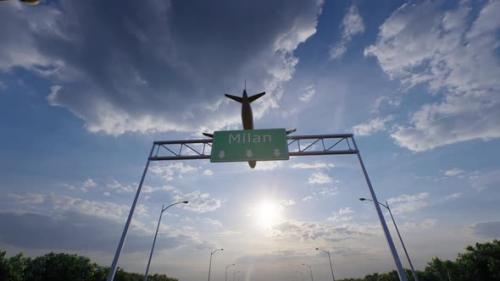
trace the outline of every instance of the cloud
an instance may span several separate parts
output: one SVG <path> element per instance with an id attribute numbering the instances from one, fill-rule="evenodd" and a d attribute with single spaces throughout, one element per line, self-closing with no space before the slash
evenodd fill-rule
<path id="1" fill-rule="evenodd" d="M 274 226 L 272 236 L 277 239 L 287 239 L 305 241 L 319 240 L 330 241 L 339 241 L 361 237 L 370 236 L 374 234 L 376 229 L 371 226 L 368 227 L 363 225 L 353 224 L 345 224 L 341 225 L 328 223 L 324 223 L 309 221 L 288 220 L 278 225 Z"/>
<path id="2" fill-rule="evenodd" d="M 292 206 L 296 204 L 295 200 L 291 199 L 282 199 L 284 200 L 280 200 L 279 205 L 284 207 L 288 207 Z"/>
<path id="3" fill-rule="evenodd" d="M 20 194 L 10 193 L 12 194 L 8 194 L 8 196 L 14 199 L 19 203 L 22 204 L 31 205 L 36 204 L 40 204 L 45 202 L 45 196 L 41 194 L 37 193 L 30 193 Z"/>
<path id="4" fill-rule="evenodd" d="M 282 161 L 260 161 L 256 167 L 255 170 L 262 171 L 269 171 L 281 168 L 284 165 Z"/>
<path id="5" fill-rule="evenodd" d="M 310 184 L 314 184 L 321 185 L 328 184 L 333 182 L 333 179 L 327 174 L 323 172 L 319 171 L 311 174 L 311 175 L 308 179 L 308 183 Z"/>
<path id="6" fill-rule="evenodd" d="M 306 87 L 304 92 L 299 96 L 299 100 L 306 103 L 310 101 L 315 96 L 316 92 L 314 85 L 310 85 Z"/>
<path id="7" fill-rule="evenodd" d="M 419 229 L 417 230 L 427 229 L 431 228 L 435 226 L 437 222 L 437 219 L 427 218 L 429 219 L 425 219 L 419 222 L 407 222 L 403 224 L 403 228 L 408 229 Z"/>
<path id="8" fill-rule="evenodd" d="M 480 12 L 475 16 L 470 2 L 463 1 L 450 8 L 444 5 L 444 1 L 421 1 L 413 4 L 405 4 L 398 9 L 381 25 L 376 43 L 366 48 L 365 55 L 375 57 L 384 71 L 393 79 L 398 79 L 408 88 L 420 84 L 425 84 L 438 101 L 425 104 L 411 115 L 408 125 L 399 125 L 391 135 L 398 144 L 413 151 L 423 151 L 454 143 L 478 139 L 486 140 L 500 137 L 500 128 L 497 123 L 500 118 L 500 79 L 500 64 L 498 64 L 498 47 L 500 40 L 497 36 L 500 24 L 496 17 L 500 12 L 500 1 L 488 1 L 480 7 Z"/>
<path id="9" fill-rule="evenodd" d="M 463 194 L 460 192 L 456 192 L 458 193 L 454 193 L 447 195 L 444 197 L 445 201 L 455 200 L 461 197 L 462 197 Z"/>
<path id="10" fill-rule="evenodd" d="M 471 227 L 475 235 L 486 238 L 499 238 L 500 236 L 500 221 L 491 221 L 489 222 L 485 222 L 477 223 Z"/>
<path id="11" fill-rule="evenodd" d="M 490 188 L 497 188 L 500 184 L 500 169 L 496 169 L 498 170 L 482 171 L 484 172 L 477 171 L 469 174 L 468 178 L 473 188 L 479 191 L 481 191 Z"/>
<path id="12" fill-rule="evenodd" d="M 383 118 L 379 117 L 370 120 L 370 121 L 363 123 L 357 125 L 353 127 L 353 130 L 356 135 L 365 136 L 367 136 L 380 131 L 384 131 L 386 128 L 386 124 L 391 121 L 392 121 L 393 117 L 391 116 L 387 116 Z"/>
<path id="13" fill-rule="evenodd" d="M 304 203 L 309 201 L 323 199 L 328 198 L 334 196 L 338 194 L 338 188 L 336 187 L 318 186 L 320 187 L 315 187 L 312 193 L 312 194 L 306 196 L 301 199 Z"/>
<path id="14" fill-rule="evenodd" d="M 184 174 L 193 173 L 198 171 L 198 167 L 193 166 L 186 164 L 182 162 L 174 162 L 176 163 L 165 164 L 167 165 L 162 164 L 154 165 L 149 168 L 152 173 L 161 177 L 166 181 L 172 181 L 175 177 L 182 178 Z"/>
<path id="15" fill-rule="evenodd" d="M 291 168 L 296 169 L 320 169 L 322 168 L 327 169 L 335 167 L 336 166 L 332 163 L 320 162 L 314 162 L 308 163 L 303 162 L 299 163 L 295 163 L 290 166 Z"/>
<path id="16" fill-rule="evenodd" d="M 308 196 L 304 196 L 301 200 L 304 202 L 307 202 L 312 200 L 315 198 L 311 195 L 306 195 Z"/>
<path id="17" fill-rule="evenodd" d="M 464 171 L 460 169 L 456 168 L 451 168 L 453 169 L 446 170 L 444 173 L 445 176 L 449 177 L 453 177 L 458 176 L 464 173 Z"/>
<path id="18" fill-rule="evenodd" d="M 429 193 L 420 193 L 411 195 L 404 194 L 397 197 L 391 198 L 387 201 L 390 203 L 393 213 L 397 214 L 416 211 L 426 207 L 430 204 L 428 204 Z"/>
<path id="19" fill-rule="evenodd" d="M 115 135 L 131 132 L 141 133 L 171 131 L 195 132 L 217 129 L 240 122 L 234 105 L 224 100 L 222 93 L 240 91 L 241 80 L 247 79 L 251 89 L 268 91 L 266 102 L 255 103 L 254 116 L 260 119 L 268 109 L 278 106 L 283 93 L 282 84 L 292 78 L 298 60 L 292 52 L 316 32 L 317 17 L 321 11 L 322 1 L 278 1 L 254 3 L 236 3 L 232 1 L 223 1 L 215 5 L 202 1 L 152 1 L 145 3 L 129 0 L 107 2 L 99 1 L 61 1 L 56 5 L 42 5 L 36 9 L 8 6 L 0 11 L 0 17 L 13 25 L 1 30 L 0 71 L 10 71 L 16 67 L 35 71 L 54 84 L 48 99 L 50 105 L 64 107 L 85 122 L 85 126 L 89 131 Z M 246 18 L 259 18 L 255 21 L 242 20 Z"/>
<path id="20" fill-rule="evenodd" d="M 354 214 L 354 211 L 349 207 L 344 207 L 346 208 L 342 208 L 337 211 L 333 213 L 331 217 L 327 218 L 327 220 L 329 220 L 333 222 L 344 222 L 351 221 L 353 217 L 352 218 L 352 214 Z"/>
<path id="21" fill-rule="evenodd" d="M 355 35 L 363 33 L 365 31 L 365 27 L 362 19 L 356 6 L 352 5 L 344 17 L 341 24 L 342 32 L 342 36 L 340 42 L 334 46 L 330 50 L 330 59 L 336 59 L 341 58 L 347 50 L 347 46 Z"/>
<path id="22" fill-rule="evenodd" d="M 87 200 L 69 196 L 36 194 L 36 196 L 29 194 L 20 194 L 14 197 L 19 201 L 18 210 L 6 212 L 0 212 L 0 223 L 10 226 L 0 229 L 0 241 L 5 243 L 23 248 L 28 248 L 54 250 L 73 250 L 113 252 L 120 234 L 123 229 L 123 224 L 130 209 L 129 205 L 103 201 Z M 136 210 L 127 239 L 127 249 L 134 252 L 141 252 L 146 250 L 150 245 L 156 222 L 146 223 L 148 210 L 146 206 L 138 204 Z M 170 228 L 162 226 L 161 249 L 187 246 L 201 247 L 207 243 L 197 237 L 197 233 L 179 228 Z M 33 206 L 31 201 L 23 200 L 29 197 L 43 198 L 43 202 Z"/>
<path id="23" fill-rule="evenodd" d="M 0 213 L 0 224 L 10 226 L 0 229 L 0 241 L 7 244 L 23 248 L 54 250 L 69 250 L 94 251 L 110 253 L 114 251 L 121 232 L 123 228 L 123 220 L 119 222 L 76 212 L 69 211 L 63 212 L 56 216 L 33 213 Z M 158 249 L 176 248 L 185 245 L 198 245 L 200 242 L 195 238 L 185 235 L 164 234 L 159 237 Z M 150 245 L 151 241 L 151 237 L 150 233 L 134 231 L 130 231 L 127 240 L 126 247 L 128 251 L 135 252 L 144 252 Z"/>
<path id="24" fill-rule="evenodd" d="M 212 196 L 208 193 L 205 193 L 198 191 L 187 193 L 183 193 L 178 190 L 174 190 L 174 200 L 178 201 L 183 200 L 188 200 L 190 204 L 182 204 L 181 208 L 199 213 L 204 213 L 213 211 L 217 209 L 222 206 L 222 200 L 210 197 Z"/>
<path id="25" fill-rule="evenodd" d="M 444 172 L 444 176 L 451 178 L 456 177 L 459 179 L 464 180 L 473 188 L 478 191 L 480 191 L 491 188 L 494 188 L 500 185 L 500 169 L 486 170 L 477 170 L 469 172 L 457 168 L 453 168 Z"/>
<path id="26" fill-rule="evenodd" d="M 112 220 L 118 223 L 123 221 L 123 220 L 128 213 L 130 206 L 123 204 L 117 204 L 112 202 L 87 200 L 79 198 L 67 196 L 62 196 L 50 195 L 46 196 L 55 210 L 60 211 L 74 212 L 79 214 Z M 137 208 L 137 213 L 144 213 L 145 209 Z"/>
<path id="27" fill-rule="evenodd" d="M 203 172 L 203 175 L 207 176 L 211 176 L 215 174 L 214 173 L 213 171 L 209 169 L 205 169 Z"/>
<path id="28" fill-rule="evenodd" d="M 118 181 L 113 179 L 112 181 L 106 184 L 106 187 L 110 190 L 116 193 L 127 193 L 134 192 L 136 189 L 138 187 L 130 184 L 124 184 Z"/>

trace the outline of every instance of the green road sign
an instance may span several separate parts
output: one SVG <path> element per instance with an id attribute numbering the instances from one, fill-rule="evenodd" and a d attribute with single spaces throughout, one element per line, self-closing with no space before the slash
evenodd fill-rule
<path id="1" fill-rule="evenodd" d="M 220 131 L 214 132 L 213 143 L 211 153 L 211 162 L 228 162 L 249 161 L 254 160 L 258 161 L 275 160 L 289 160 L 289 155 L 285 129 L 261 129 L 257 130 Z"/>

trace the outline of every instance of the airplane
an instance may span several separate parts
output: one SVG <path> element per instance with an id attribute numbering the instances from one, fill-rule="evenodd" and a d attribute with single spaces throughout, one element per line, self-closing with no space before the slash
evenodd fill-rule
<path id="1" fill-rule="evenodd" d="M 265 95 L 265 91 L 249 97 L 245 89 L 244 88 L 242 97 L 235 96 L 233 95 L 225 94 L 226 97 L 242 104 L 242 108 L 241 113 L 243 128 L 245 130 L 254 130 L 252 109 L 250 104 L 261 97 Z M 256 161 L 252 160 L 247 162 L 251 168 L 255 168 L 256 164 Z M 287 135 L 296 131 L 296 129 L 286 130 Z M 203 135 L 208 137 L 213 138 L 213 134 L 207 133 L 203 133 Z"/>

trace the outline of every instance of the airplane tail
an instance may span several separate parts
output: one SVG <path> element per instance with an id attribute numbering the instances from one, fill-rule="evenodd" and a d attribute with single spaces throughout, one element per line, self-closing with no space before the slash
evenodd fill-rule
<path id="1" fill-rule="evenodd" d="M 266 92 L 262 92 L 262 93 L 257 94 L 250 97 L 248 99 L 250 103 L 256 100 L 266 94 L 264 93 Z"/>
<path id="2" fill-rule="evenodd" d="M 249 103 L 250 103 L 256 100 L 266 94 L 263 92 L 249 97 L 248 98 Z M 244 102 L 243 101 L 242 97 L 235 96 L 227 94 L 225 94 L 225 96 L 231 99 L 240 103 Z"/>
<path id="3" fill-rule="evenodd" d="M 225 96 L 231 99 L 240 103 L 242 103 L 242 98 L 240 97 L 235 96 L 227 94 L 225 94 Z"/>

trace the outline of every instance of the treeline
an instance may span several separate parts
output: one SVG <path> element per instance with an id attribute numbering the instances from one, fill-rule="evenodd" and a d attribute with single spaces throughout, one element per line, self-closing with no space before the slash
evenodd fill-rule
<path id="1" fill-rule="evenodd" d="M 6 252 L 0 250 L 0 281 L 105 281 L 110 268 L 101 266 L 91 262 L 89 258 L 72 254 L 56 253 L 50 253 L 40 257 L 32 258 L 26 257 L 21 254 L 8 258 L 6 256 Z M 116 272 L 115 281 L 142 281 L 144 276 L 140 274 L 126 272 L 121 269 Z M 169 277 L 163 274 L 149 275 L 148 280 L 153 281 L 178 281 L 177 279 Z"/>
<path id="2" fill-rule="evenodd" d="M 475 246 L 468 246 L 465 252 L 458 255 L 455 261 L 446 260 L 442 260 L 438 258 L 433 258 L 428 264 L 423 271 L 416 271 L 419 281 L 500 281 L 500 241 L 496 240 L 486 243 L 476 243 Z M 368 275 L 361 279 L 343 279 L 338 281 L 399 281 L 396 270 L 391 272 L 380 274 L 376 273 Z M 411 271 L 407 271 L 407 275 L 410 281 L 414 280 Z"/>
<path id="3" fill-rule="evenodd" d="M 26 257 L 21 254 L 7 258 L 5 251 L 0 251 L 0 281 L 101 281 L 105 281 L 109 268 L 100 266 L 85 257 L 76 255 L 59 253 L 51 253 L 35 258 Z M 459 254 L 455 261 L 443 260 L 434 257 L 424 270 L 417 272 L 419 281 L 500 281 L 500 241 L 495 240 L 487 243 L 477 243 L 473 246 L 467 246 L 465 253 Z M 368 275 L 361 279 L 344 279 L 338 281 L 399 281 L 396 271 L 380 274 L 376 273 Z M 129 273 L 119 269 L 115 278 L 116 281 L 142 281 L 143 275 L 135 273 Z M 148 276 L 150 281 L 176 281 L 178 279 L 156 274 Z M 410 281 L 414 280 L 411 271 L 406 271 Z"/>

